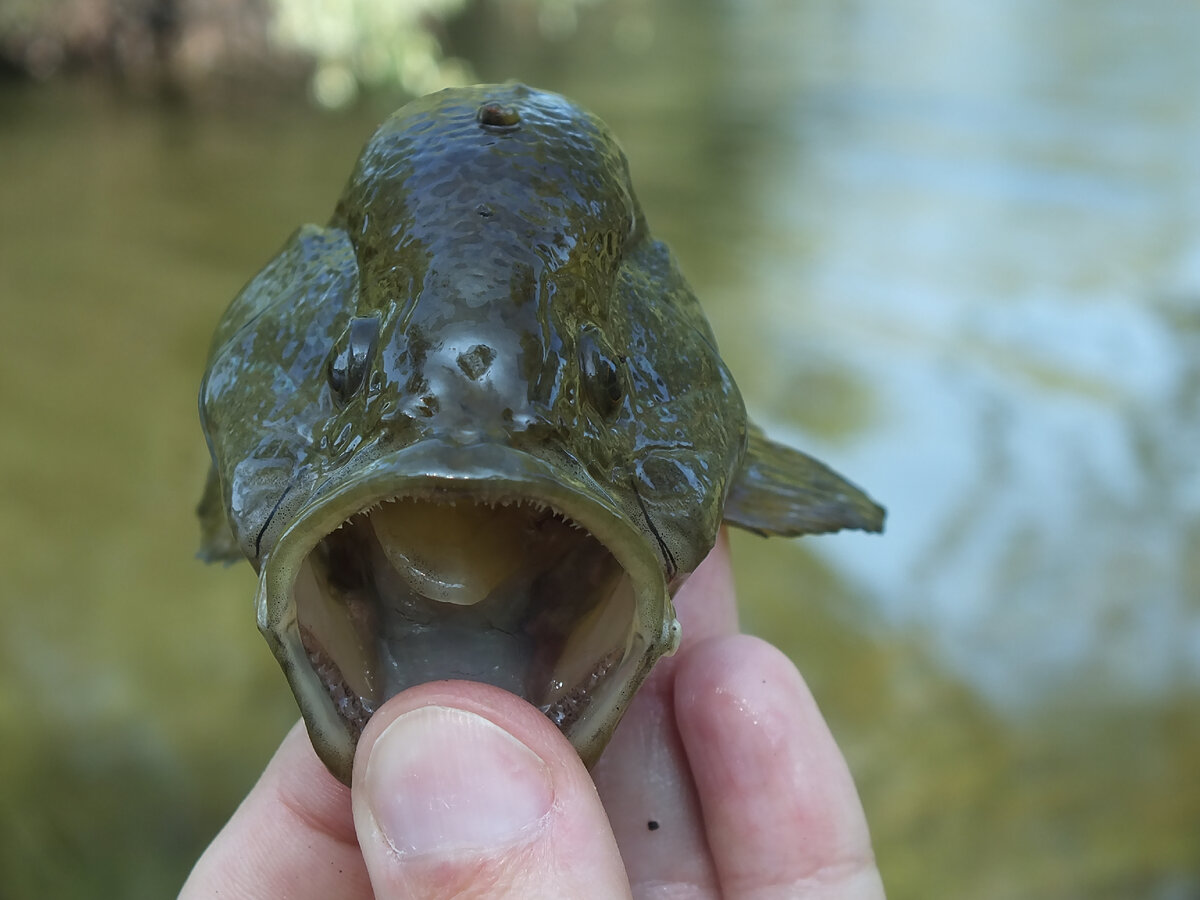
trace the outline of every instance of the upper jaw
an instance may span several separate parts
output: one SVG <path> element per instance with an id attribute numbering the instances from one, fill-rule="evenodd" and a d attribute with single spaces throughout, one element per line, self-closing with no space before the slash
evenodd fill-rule
<path id="1" fill-rule="evenodd" d="M 445 677 L 489 681 L 524 696 L 553 718 L 589 765 L 599 755 L 629 699 L 659 657 L 674 650 L 678 632 L 660 560 L 653 543 L 609 495 L 578 469 L 554 466 L 533 455 L 503 445 L 483 443 L 462 447 L 428 439 L 377 459 L 309 501 L 284 530 L 262 564 L 257 601 L 259 626 L 288 677 L 319 755 L 334 774 L 349 784 L 357 735 L 376 706 L 409 685 Z M 448 565 L 467 565 L 465 577 L 430 574 L 418 558 L 432 553 Z M 443 542 L 469 544 L 460 555 L 438 547 Z"/>

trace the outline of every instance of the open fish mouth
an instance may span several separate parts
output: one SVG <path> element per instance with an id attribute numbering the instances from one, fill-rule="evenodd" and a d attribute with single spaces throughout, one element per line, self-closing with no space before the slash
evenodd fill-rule
<path id="1" fill-rule="evenodd" d="M 490 683 L 527 698 L 563 728 L 573 725 L 590 701 L 592 689 L 626 658 L 633 642 L 634 598 L 631 580 L 605 546 L 554 510 L 530 500 L 496 505 L 449 499 L 444 502 L 393 497 L 352 518 L 319 542 L 303 561 L 293 589 L 300 634 L 309 663 L 324 682 L 341 717 L 359 729 L 382 700 L 414 684 L 457 677 Z"/>
<path id="2" fill-rule="evenodd" d="M 288 676 L 320 757 L 347 784 L 359 733 L 378 706 L 406 688 L 432 680 L 463 679 L 493 684 L 523 697 L 555 722 L 589 764 L 598 756 L 633 693 L 658 657 L 674 649 L 677 631 L 660 564 L 642 532 L 596 488 L 519 451 L 488 445 L 453 449 L 418 445 L 372 463 L 365 472 L 301 512 L 263 563 L 259 593 L 259 624 Z"/>

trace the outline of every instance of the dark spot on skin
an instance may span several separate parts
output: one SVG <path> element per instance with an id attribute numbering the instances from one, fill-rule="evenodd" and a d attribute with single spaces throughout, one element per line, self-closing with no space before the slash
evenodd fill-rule
<path id="1" fill-rule="evenodd" d="M 514 266 L 511 281 L 510 295 L 514 305 L 519 306 L 526 302 L 536 299 L 538 287 L 537 282 L 537 277 L 532 267 L 524 264 L 518 264 Z"/>
<path id="2" fill-rule="evenodd" d="M 648 830 L 653 831 L 657 830 L 660 826 L 659 822 L 655 820 L 650 820 L 647 824 Z"/>
<path id="3" fill-rule="evenodd" d="M 428 388 L 428 382 L 419 371 L 413 371 L 410 375 L 405 384 L 405 390 L 410 393 L 414 394 L 418 394 L 424 391 Z"/>
<path id="4" fill-rule="evenodd" d="M 520 128 L 520 117 L 516 109 L 496 102 L 488 102 L 481 106 L 477 113 L 477 120 L 482 128 L 492 131 L 510 132 Z"/>
<path id="5" fill-rule="evenodd" d="M 496 355 L 495 349 L 483 344 L 478 344 L 457 356 L 457 364 L 467 377 L 474 381 L 482 377 L 488 370 Z"/>

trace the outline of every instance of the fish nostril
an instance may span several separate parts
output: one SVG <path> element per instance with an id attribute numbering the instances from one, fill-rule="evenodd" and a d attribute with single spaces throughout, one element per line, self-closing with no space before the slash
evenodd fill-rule
<path id="1" fill-rule="evenodd" d="M 494 101 L 483 104 L 477 111 L 476 117 L 480 126 L 486 130 L 499 131 L 514 131 L 518 129 L 521 121 L 519 112 L 513 107 L 504 105 Z"/>
<path id="2" fill-rule="evenodd" d="M 496 350 L 484 344 L 477 344 L 457 356 L 457 365 L 466 376 L 473 381 L 477 381 L 488 372 L 496 356 Z"/>

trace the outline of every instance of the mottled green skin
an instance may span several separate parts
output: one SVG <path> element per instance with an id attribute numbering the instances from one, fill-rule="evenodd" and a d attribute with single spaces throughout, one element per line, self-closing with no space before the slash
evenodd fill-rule
<path id="1" fill-rule="evenodd" d="M 461 442 L 500 441 L 568 468 L 582 467 L 638 516 L 635 488 L 669 552 L 673 571 L 693 569 L 714 542 L 727 480 L 740 461 L 746 433 L 743 405 L 702 312 L 664 245 L 651 238 L 632 192 L 624 156 L 603 123 L 561 98 L 517 85 L 441 92 L 412 103 L 388 120 L 368 143 L 327 228 L 305 226 L 229 308 L 217 331 L 202 397 L 205 423 L 238 541 L 248 558 L 259 562 L 288 517 L 279 515 L 258 538 L 283 489 L 289 485 L 288 512 L 360 461 L 433 436 Z M 327 367 L 351 316 L 380 316 L 379 346 L 367 389 L 340 406 L 329 391 Z M 607 416 L 597 410 L 579 367 L 582 334 L 620 365 L 626 391 L 619 407 Z M 476 109 L 487 99 L 520 106 L 521 128 L 499 134 L 476 123 Z M 480 344 L 496 352 L 489 370 L 473 380 L 457 358 Z"/>
<path id="2" fill-rule="evenodd" d="M 390 117 L 368 142 L 327 227 L 303 226 L 233 302 L 217 329 L 201 394 L 201 413 L 216 472 L 202 508 L 209 557 L 229 556 L 227 529 L 264 578 L 282 535 L 308 530 L 306 548 L 323 536 L 309 510 L 407 447 L 429 446 L 443 484 L 503 482 L 505 497 L 521 493 L 521 458 L 573 490 L 572 517 L 580 520 L 585 504 L 604 506 L 621 524 L 606 538 L 657 564 L 664 596 L 644 663 L 631 678 L 639 681 L 674 638 L 667 590 L 704 559 L 724 517 L 758 531 L 790 534 L 849 526 L 878 529 L 883 512 L 841 479 L 809 458 L 768 442 L 747 425 L 743 404 L 701 309 L 665 245 L 652 238 L 633 193 L 624 156 L 604 124 L 563 98 L 515 84 L 449 90 L 417 100 Z M 366 360 L 358 390 L 331 387 L 331 371 L 346 359 L 351 320 L 378 317 L 378 341 L 359 340 L 348 352 Z M 265 614 L 260 591 L 260 621 L 294 683 L 297 662 L 280 649 L 286 614 Z M 515 451 L 515 469 L 503 476 L 473 461 L 493 446 Z M 516 125 L 486 125 L 477 112 L 490 101 L 518 114 Z"/>

